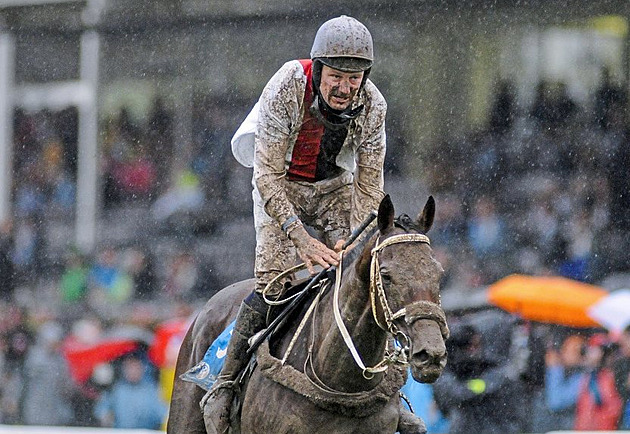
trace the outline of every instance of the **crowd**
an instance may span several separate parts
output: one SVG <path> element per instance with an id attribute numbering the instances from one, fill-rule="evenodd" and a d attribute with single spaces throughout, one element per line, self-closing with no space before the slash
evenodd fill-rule
<path id="1" fill-rule="evenodd" d="M 430 432 L 466 433 L 470 432 L 499 433 L 547 432 L 565 430 L 590 431 L 607 431 L 630 428 L 630 326 L 617 336 L 612 336 L 601 330 L 579 330 L 547 325 L 523 323 L 506 314 L 487 312 L 450 321 L 452 336 L 447 345 L 449 361 L 444 373 L 433 386 L 435 404 L 449 425 L 445 430 L 436 429 Z"/>
<path id="2" fill-rule="evenodd" d="M 445 140 L 426 159 L 437 163 L 428 182 L 438 198 L 436 229 L 431 236 L 446 270 L 445 290 L 484 287 L 511 273 L 563 276 L 590 283 L 601 284 L 613 274 L 627 272 L 626 256 L 621 246 L 627 245 L 629 224 L 628 184 L 622 169 L 630 159 L 626 92 L 613 84 L 605 73 L 592 105 L 581 107 L 570 98 L 564 84 L 540 83 L 533 105 L 526 109 L 519 107 L 510 83 L 500 84 L 487 127 L 465 137 Z M 613 430 L 630 428 L 630 327 L 622 333 L 610 333 L 603 329 L 580 329 L 523 322 L 511 315 L 488 310 L 475 313 L 452 313 L 449 319 L 452 329 L 446 373 L 433 386 L 434 404 L 448 423 L 448 429 L 436 427 L 432 432 L 462 433 L 466 432 L 511 433 L 563 430 Z M 628 286 L 627 280 L 615 285 Z"/>
<path id="3" fill-rule="evenodd" d="M 445 251 L 444 258 L 448 272 L 446 286 L 474 287 L 491 283 L 512 272 L 535 274 L 557 274 L 592 283 L 598 282 L 610 274 L 627 270 L 623 247 L 628 238 L 630 222 L 630 205 L 626 199 L 630 189 L 623 170 L 630 158 L 626 93 L 606 80 L 597 93 L 597 99 L 591 106 L 582 108 L 568 97 L 565 86 L 542 83 L 532 107 L 527 110 L 519 107 L 508 83 L 500 86 L 488 126 L 461 138 L 449 138 L 431 150 L 426 159 L 433 166 L 429 172 L 429 185 L 438 202 L 436 223 L 437 229 L 432 236 Z"/>
<path id="4" fill-rule="evenodd" d="M 228 143 L 242 112 L 203 98 L 194 104 L 191 143 L 181 144 L 176 139 L 170 103 L 157 97 L 144 122 L 125 109 L 105 121 L 101 127 L 104 221 L 111 220 L 104 240 L 92 255 L 86 255 L 51 235 L 72 223 L 76 172 L 76 111 L 16 113 L 14 127 L 16 184 L 14 188 L 15 219 L 0 226 L 0 424 L 49 424 L 157 428 L 163 423 L 169 395 L 162 368 L 150 354 L 150 343 L 161 323 L 172 318 L 187 319 L 213 292 L 239 278 L 249 277 L 254 248 L 243 229 L 249 223 L 250 172 L 238 167 L 229 154 Z M 512 273 L 560 275 L 595 284 L 615 273 L 627 271 L 625 247 L 630 227 L 630 204 L 625 200 L 630 184 L 623 178 L 630 154 L 626 94 L 605 75 L 592 104 L 583 107 L 571 99 L 564 85 L 544 82 L 538 86 L 535 101 L 528 107 L 520 106 L 511 83 L 500 83 L 487 125 L 462 137 L 447 137 L 424 154 L 427 190 L 437 198 L 437 216 L 431 234 L 433 248 L 445 269 L 444 292 L 480 288 Z M 582 330 L 523 322 L 507 314 L 490 309 L 479 312 L 450 314 L 452 328 L 447 369 L 437 384 L 416 389 L 416 410 L 425 417 L 430 432 L 543 432 L 555 429 L 611 429 L 628 426 L 630 331 L 612 337 L 603 330 Z M 76 343 L 93 344 L 107 337 L 128 337 L 130 328 L 138 345 L 117 354 L 85 375 L 78 375 L 68 355 Z M 388 156 L 386 178 L 405 178 L 399 151 Z M 398 140 L 389 147 L 405 146 L 399 130 L 387 135 Z M 394 119 L 388 128 L 401 126 Z"/>

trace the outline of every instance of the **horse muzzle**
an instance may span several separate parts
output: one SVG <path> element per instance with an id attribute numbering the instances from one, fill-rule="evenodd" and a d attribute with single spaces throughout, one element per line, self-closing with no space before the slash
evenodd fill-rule
<path id="1" fill-rule="evenodd" d="M 410 328 L 411 334 L 411 353 L 409 359 L 412 375 L 416 381 L 423 383 L 433 383 L 438 379 L 446 365 L 447 357 L 447 353 L 442 329 L 437 321 L 430 319 L 421 319 L 414 322 Z"/>

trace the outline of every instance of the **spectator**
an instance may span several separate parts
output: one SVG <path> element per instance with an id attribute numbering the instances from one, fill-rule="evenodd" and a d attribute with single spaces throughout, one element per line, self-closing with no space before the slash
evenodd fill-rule
<path id="1" fill-rule="evenodd" d="M 59 288 L 62 302 L 67 303 L 75 303 L 81 301 L 85 296 L 87 292 L 87 283 L 88 267 L 85 259 L 81 253 L 73 249 L 68 253 L 65 268 L 60 278 Z"/>
<path id="2" fill-rule="evenodd" d="M 618 341 L 619 347 L 619 357 L 615 361 L 613 367 L 616 389 L 622 398 L 623 406 L 623 410 L 619 425 L 619 429 L 630 429 L 630 325 L 628 325 L 621 334 Z"/>
<path id="3" fill-rule="evenodd" d="M 22 407 L 24 383 L 24 371 L 25 361 L 32 344 L 32 335 L 28 323 L 27 310 L 10 304 L 0 317 L 4 341 L 4 351 L 3 370 L 1 374 L 0 393 L 0 408 L 2 412 L 2 422 L 8 424 L 19 424 L 23 422 Z"/>
<path id="4" fill-rule="evenodd" d="M 174 185 L 169 187 L 155 202 L 152 207 L 152 213 L 156 220 L 163 221 L 178 213 L 183 213 L 199 211 L 204 204 L 205 198 L 198 175 L 190 169 L 184 168 L 177 173 Z"/>
<path id="5" fill-rule="evenodd" d="M 23 417 L 24 423 L 30 425 L 69 425 L 73 419 L 72 406 L 70 401 L 72 393 L 72 383 L 68 380 L 70 376 L 68 366 L 60 351 L 60 345 L 64 334 L 61 325 L 56 322 L 47 322 L 39 328 L 36 341 L 29 352 L 25 362 L 24 373 L 25 380 L 24 384 Z"/>
<path id="6" fill-rule="evenodd" d="M 132 429 L 159 429 L 166 416 L 166 405 L 161 402 L 157 382 L 148 375 L 145 363 L 137 354 L 132 354 L 123 357 L 121 378 L 114 382 L 112 388 L 101 396 L 94 410 L 96 416 L 104 427 L 108 427 Z"/>
<path id="7" fill-rule="evenodd" d="M 73 421 L 73 425 L 80 426 L 94 427 L 99 426 L 94 417 L 94 405 L 99 396 L 101 391 L 97 384 L 90 379 L 84 382 L 80 381 L 75 374 L 72 379 L 75 385 L 74 393 L 71 400 L 75 417 Z M 84 348 L 89 347 L 97 343 L 102 337 L 105 332 L 101 321 L 97 317 L 87 316 L 84 311 L 84 317 L 73 322 L 72 328 L 71 332 L 63 344 L 66 351 L 70 351 L 74 348 Z"/>
<path id="8" fill-rule="evenodd" d="M 605 335 L 601 334 L 596 334 L 589 339 L 585 360 L 587 372 L 582 375 L 577 403 L 575 429 L 583 431 L 603 431 L 616 429 L 622 410 L 622 400 L 615 388 L 614 376 L 609 363 L 613 350 Z"/>
<path id="9" fill-rule="evenodd" d="M 198 284 L 200 275 L 199 265 L 193 254 L 187 250 L 183 250 L 174 255 L 168 267 L 164 291 L 170 298 L 182 300 L 189 299 L 194 292 Z"/>
<path id="10" fill-rule="evenodd" d="M 535 100 L 532 108 L 530 114 L 537 122 L 542 131 L 547 131 L 554 135 L 559 132 L 558 128 L 566 125 L 577 112 L 578 108 L 576 104 L 571 98 L 568 93 L 566 84 L 562 82 L 552 84 L 542 80 L 537 87 Z"/>
<path id="11" fill-rule="evenodd" d="M 483 346 L 482 334 L 470 324 L 453 325 L 448 343 L 449 362 L 444 372 L 434 385 L 435 397 L 440 409 L 450 422 L 450 434 L 467 433 L 517 433 L 522 431 L 522 424 L 516 399 L 519 387 L 517 379 L 519 374 L 510 363 L 501 363 L 497 360 L 489 358 Z"/>
<path id="12" fill-rule="evenodd" d="M 134 246 L 126 249 L 123 254 L 123 268 L 129 275 L 133 281 L 135 298 L 146 300 L 154 299 L 157 286 L 157 278 L 155 268 L 155 259 L 147 246 Z"/>
<path id="13" fill-rule="evenodd" d="M 150 159 L 156 163 L 157 179 L 158 184 L 157 187 L 159 192 L 163 192 L 167 185 L 161 185 L 160 181 L 165 180 L 169 178 L 170 166 L 173 156 L 173 115 L 167 108 L 164 99 L 158 96 L 154 100 L 149 116 L 147 128 L 147 137 Z"/>
<path id="14" fill-rule="evenodd" d="M 120 267 L 118 253 L 112 246 L 103 246 L 89 272 L 88 279 L 91 301 L 99 305 L 110 303 L 120 304 L 126 301 L 131 297 L 133 290 L 132 282 L 129 276 Z"/>
<path id="15" fill-rule="evenodd" d="M 489 132 L 492 134 L 503 135 L 510 131 L 514 123 L 516 115 L 516 102 L 514 86 L 510 81 L 502 80 L 498 86 L 494 101 L 490 112 L 489 127 Z"/>
<path id="16" fill-rule="evenodd" d="M 572 335 L 563 340 L 559 352 L 554 348 L 549 348 L 546 355 L 545 392 L 545 399 L 549 412 L 549 430 L 569 430 L 573 428 L 575 421 L 575 414 L 578 394 L 583 372 L 583 348 L 584 342 L 583 338 L 577 335 Z"/>
<path id="17" fill-rule="evenodd" d="M 497 211 L 492 199 L 485 197 L 481 197 L 476 203 L 468 225 L 468 235 L 469 241 L 478 257 L 483 258 L 498 256 L 504 250 L 505 224 Z"/>
<path id="18" fill-rule="evenodd" d="M 601 83 L 595 93 L 594 112 L 594 120 L 596 125 L 601 129 L 606 130 L 610 127 L 611 119 L 618 107 L 627 103 L 627 96 L 623 88 L 612 81 L 609 67 L 603 67 L 601 71 Z"/>
<path id="19" fill-rule="evenodd" d="M 15 287 L 15 269 L 12 256 L 13 246 L 12 223 L 10 220 L 0 222 L 0 300 L 9 302 L 12 298 Z"/>

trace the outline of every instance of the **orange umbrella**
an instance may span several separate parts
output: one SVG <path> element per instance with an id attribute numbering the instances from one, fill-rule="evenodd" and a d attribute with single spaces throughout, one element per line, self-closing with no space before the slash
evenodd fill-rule
<path id="1" fill-rule="evenodd" d="M 504 278 L 489 286 L 487 294 L 490 303 L 507 311 L 533 321 L 558 324 L 574 327 L 596 327 L 600 325 L 587 314 L 588 308 L 608 293 L 602 288 L 570 279 L 561 277 L 548 276 L 538 277 L 514 274 Z"/>

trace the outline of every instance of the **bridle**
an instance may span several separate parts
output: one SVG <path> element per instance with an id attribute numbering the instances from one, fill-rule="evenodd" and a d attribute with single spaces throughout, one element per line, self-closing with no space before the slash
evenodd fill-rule
<path id="1" fill-rule="evenodd" d="M 430 245 L 430 240 L 426 235 L 417 233 L 395 234 L 380 242 L 380 237 L 376 239 L 375 247 L 371 250 L 370 279 L 369 291 L 373 316 L 376 323 L 381 329 L 391 334 L 399 344 L 392 352 L 386 351 L 384 359 L 373 367 L 366 367 L 362 360 L 342 319 L 338 303 L 341 274 L 341 265 L 337 269 L 337 276 L 333 304 L 336 323 L 341 334 L 357 365 L 362 369 L 363 375 L 366 379 L 372 379 L 375 373 L 385 372 L 389 365 L 396 363 L 405 365 L 409 363 L 408 358 L 411 340 L 394 322 L 403 316 L 408 326 L 421 319 L 429 319 L 438 323 L 444 339 L 448 338 L 448 329 L 445 315 L 440 302 L 416 301 L 394 312 L 391 310 L 383 284 L 380 271 L 379 254 L 384 248 L 395 244 L 417 242 Z M 378 310 L 379 305 L 384 317 L 384 322 L 379 318 Z M 340 265 L 342 258 L 343 251 L 340 255 Z"/>

